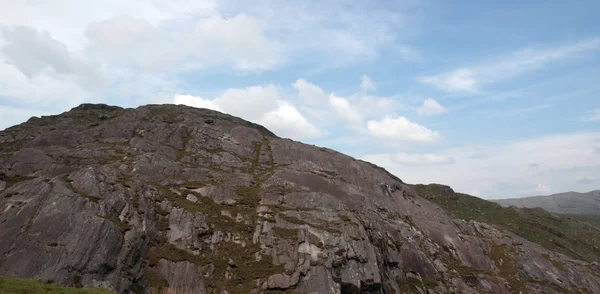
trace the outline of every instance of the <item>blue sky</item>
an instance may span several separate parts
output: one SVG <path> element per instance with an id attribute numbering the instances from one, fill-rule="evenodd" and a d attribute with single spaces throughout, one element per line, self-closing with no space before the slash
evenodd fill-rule
<path id="1" fill-rule="evenodd" d="M 572 191 L 587 191 L 600 188 L 600 26 L 598 1 L 316 1 L 109 1 L 101 3 L 75 0 L 31 1 L 0 0 L 0 130 L 32 117 L 63 112 L 83 102 L 97 102 L 129 107 L 152 103 L 176 103 L 219 110 L 265 125 L 278 135 L 333 149 L 382 165 L 408 183 L 444 183 L 459 191 L 487 198 L 504 198 Z"/>

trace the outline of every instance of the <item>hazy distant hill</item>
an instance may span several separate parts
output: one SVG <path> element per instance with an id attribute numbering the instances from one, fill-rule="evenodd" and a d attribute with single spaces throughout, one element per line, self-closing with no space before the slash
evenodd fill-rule
<path id="1" fill-rule="evenodd" d="M 547 196 L 538 196 L 521 198 L 492 200 L 504 206 L 513 206 L 530 208 L 539 207 L 551 212 L 569 214 L 575 214 L 600 215 L 600 190 L 597 190 L 585 193 L 570 192 L 555 194 Z"/>

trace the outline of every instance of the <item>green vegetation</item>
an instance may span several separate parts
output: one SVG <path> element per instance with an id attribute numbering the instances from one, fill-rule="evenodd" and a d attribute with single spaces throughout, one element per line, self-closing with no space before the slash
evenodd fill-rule
<path id="1" fill-rule="evenodd" d="M 591 225 L 595 226 L 600 227 L 600 215 L 596 215 L 578 214 L 558 214 L 559 216 L 576 220 L 583 222 L 589 223 Z"/>
<path id="2" fill-rule="evenodd" d="M 404 293 L 413 293 L 417 294 L 420 293 L 424 293 L 417 290 L 417 287 L 423 289 L 430 289 L 434 288 L 439 285 L 434 279 L 427 278 L 423 278 L 419 279 L 411 276 L 402 281 L 397 281 L 399 282 L 400 290 Z"/>
<path id="3" fill-rule="evenodd" d="M 294 224 L 301 225 L 306 224 L 308 223 L 304 221 L 295 217 L 286 215 L 286 214 L 281 213 L 280 215 L 279 213 L 279 217 L 287 222 Z"/>
<path id="4" fill-rule="evenodd" d="M 146 269 L 145 272 L 145 276 L 149 283 L 151 287 L 155 288 L 159 292 L 164 289 L 169 287 L 169 282 L 165 279 L 160 279 L 156 273 L 154 271 Z"/>
<path id="5" fill-rule="evenodd" d="M 65 183 L 68 188 L 81 197 L 85 198 L 93 202 L 97 203 L 101 198 L 97 196 L 91 195 L 83 191 L 76 189 L 72 184 L 72 180 L 65 178 L 64 177 L 60 179 Z"/>
<path id="6" fill-rule="evenodd" d="M 492 247 L 490 254 L 490 258 L 495 262 L 498 267 L 500 271 L 500 275 L 506 279 L 512 288 L 512 292 L 517 293 L 527 293 L 526 281 L 520 277 L 519 272 L 519 262 L 515 258 L 514 247 L 512 251 L 505 245 L 501 245 Z"/>
<path id="7" fill-rule="evenodd" d="M 8 188 L 17 184 L 21 182 L 27 181 L 36 178 L 34 177 L 25 176 L 19 175 L 15 175 L 17 176 L 9 177 L 7 176 L 2 179 L 0 177 L 0 180 L 2 180 L 6 182 L 6 188 Z"/>
<path id="8" fill-rule="evenodd" d="M 263 256 L 261 260 L 256 260 L 255 254 L 261 250 L 258 244 L 251 244 L 244 247 L 238 244 L 231 242 L 223 242 L 213 251 L 206 249 L 201 253 L 196 255 L 184 250 L 180 249 L 169 243 L 164 241 L 160 241 L 151 248 L 148 254 L 148 264 L 152 267 L 157 265 L 160 259 L 170 260 L 174 262 L 183 261 L 187 261 L 202 266 L 212 264 L 216 267 L 213 275 L 207 279 L 207 288 L 210 290 L 223 289 L 226 285 L 229 293 L 248 293 L 256 285 L 252 282 L 257 279 L 264 278 L 274 274 L 284 272 L 283 265 L 273 265 L 270 261 L 268 256 Z M 158 278 L 152 270 L 147 270 L 146 277 L 152 286 L 157 288 L 164 287 L 169 287 L 164 280 Z M 228 280 L 224 278 L 226 272 L 232 273 L 232 278 Z M 235 266 L 229 265 L 229 259 L 235 260 Z"/>
<path id="9" fill-rule="evenodd" d="M 297 239 L 298 235 L 298 230 L 296 229 L 290 229 L 277 227 L 273 227 L 273 230 L 276 235 L 287 239 Z"/>
<path id="10" fill-rule="evenodd" d="M 62 287 L 55 284 L 45 284 L 38 281 L 32 280 L 10 278 L 0 277 L 0 294 L 108 294 L 115 293 L 105 289 L 82 289 Z"/>
<path id="11" fill-rule="evenodd" d="M 0 152 L 7 152 L 5 153 L 14 152 L 20 150 L 25 143 L 27 142 L 23 140 L 15 140 L 15 141 L 0 143 Z"/>
<path id="12" fill-rule="evenodd" d="M 169 243 L 162 237 L 154 240 L 146 258 L 151 269 L 145 275 L 152 286 L 158 289 L 168 287 L 166 283 L 153 273 L 152 267 L 157 265 L 160 259 L 175 261 L 187 261 L 203 267 L 212 264 L 214 272 L 206 281 L 207 292 L 211 293 L 215 290 L 227 289 L 228 293 L 248 293 L 257 286 L 255 280 L 265 278 L 277 273 L 285 272 L 283 265 L 273 265 L 269 256 L 263 256 L 257 261 L 257 255 L 261 250 L 259 244 L 252 244 L 252 238 L 257 217 L 256 210 L 261 200 L 261 196 L 265 191 L 263 187 L 266 180 L 273 174 L 275 168 L 270 147 L 270 142 L 265 138 L 256 145 L 254 157 L 249 159 L 251 165 L 248 172 L 252 177 L 252 184 L 248 186 L 238 186 L 234 188 L 238 197 L 236 205 L 219 204 L 193 190 L 204 186 L 210 183 L 196 182 L 187 182 L 177 187 L 172 187 L 154 184 L 154 188 L 169 201 L 174 205 L 190 212 L 198 212 L 203 214 L 213 230 L 226 231 L 239 234 L 240 239 L 244 241 L 245 245 L 229 242 L 222 242 L 215 244 L 214 248 L 204 247 L 198 252 L 193 252 L 181 249 Z M 275 228 L 276 234 L 283 238 L 297 238 L 297 230 Z M 159 227 L 164 230 L 168 229 L 167 213 L 157 209 L 159 217 Z M 222 211 L 227 211 L 235 218 L 238 214 L 243 216 L 246 220 L 239 222 L 227 216 L 222 215 Z M 186 199 L 190 193 L 198 199 L 194 202 Z M 269 158 L 268 163 L 261 163 L 261 158 Z M 235 264 L 229 264 L 230 258 Z M 220 152 L 218 148 L 213 152 Z"/>
<path id="13" fill-rule="evenodd" d="M 200 255 L 195 255 L 184 250 L 178 248 L 172 244 L 167 242 L 162 241 L 150 249 L 148 253 L 148 263 L 150 266 L 154 266 L 158 265 L 159 260 L 163 259 L 175 262 L 183 261 L 187 261 L 198 265 L 202 265 L 208 262 Z"/>
<path id="14" fill-rule="evenodd" d="M 157 117 L 161 118 L 163 122 L 170 124 L 175 123 L 182 122 L 183 120 L 184 119 L 178 117 L 181 113 L 180 111 L 174 108 L 164 107 L 165 106 L 161 107 L 155 107 L 150 110 L 150 115 L 153 117 Z"/>
<path id="15" fill-rule="evenodd" d="M 352 222 L 352 220 L 346 215 L 339 215 L 339 217 L 342 221 L 347 222 Z"/>
<path id="16" fill-rule="evenodd" d="M 125 222 L 121 221 L 118 217 L 106 217 L 104 218 L 115 224 L 119 230 L 123 233 L 130 230 L 131 228 L 131 226 Z"/>
<path id="17" fill-rule="evenodd" d="M 467 220 L 474 220 L 495 225 L 512 232 L 526 239 L 539 244 L 549 250 L 562 253 L 573 258 L 589 261 L 600 261 L 600 229 L 570 218 L 561 217 L 539 208 L 533 209 L 524 208 L 520 209 L 512 207 L 504 208 L 498 204 L 465 194 L 455 193 L 446 186 L 434 184 L 430 185 L 416 185 L 415 188 L 418 194 L 450 211 L 458 217 Z"/>
<path id="18" fill-rule="evenodd" d="M 334 234 L 340 234 L 343 233 L 339 230 L 334 228 L 330 225 L 326 224 L 316 224 L 312 222 L 308 222 L 300 219 L 296 217 L 287 215 L 283 213 L 279 213 L 278 216 L 282 219 L 290 223 L 298 225 L 305 225 L 303 224 L 309 225 L 312 227 Z"/>
<path id="19" fill-rule="evenodd" d="M 555 267 L 560 270 L 563 271 L 565 270 L 565 265 L 562 261 L 558 261 L 553 259 L 547 254 L 543 254 L 542 256 L 551 262 L 554 266 Z"/>
<path id="20" fill-rule="evenodd" d="M 221 211 L 225 210 L 230 212 L 234 216 L 240 213 L 243 215 L 248 215 L 254 211 L 252 210 L 235 205 L 223 205 L 216 203 L 211 199 L 193 191 L 185 190 L 181 190 L 181 195 L 179 195 L 167 187 L 156 185 L 154 187 L 171 202 L 178 207 L 190 212 L 199 212 L 204 214 L 208 222 L 213 225 L 215 229 L 225 231 L 229 230 L 248 232 L 253 233 L 254 227 L 222 215 Z M 193 202 L 186 199 L 186 198 L 189 193 L 197 197 L 197 202 Z"/>

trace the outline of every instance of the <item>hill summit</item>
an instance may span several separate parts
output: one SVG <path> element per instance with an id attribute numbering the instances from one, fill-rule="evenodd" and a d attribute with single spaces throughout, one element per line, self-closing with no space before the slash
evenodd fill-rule
<path id="1" fill-rule="evenodd" d="M 150 105 L 132 109 L 96 104 L 85 104 L 59 115 L 36 118 L 0 132 L 0 276 L 33 279 L 71 287 L 104 288 L 119 293 L 526 293 L 600 293 L 598 227 L 562 218 L 543 211 L 507 208 L 436 185 L 408 185 L 378 166 L 333 151 L 278 137 L 263 127 L 219 112 L 175 105 Z M 565 234 L 565 230 L 587 234 L 587 242 L 580 242 L 580 234 Z"/>

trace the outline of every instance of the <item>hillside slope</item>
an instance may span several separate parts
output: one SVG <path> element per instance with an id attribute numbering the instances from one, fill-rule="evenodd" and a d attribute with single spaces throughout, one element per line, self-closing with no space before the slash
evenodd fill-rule
<path id="1" fill-rule="evenodd" d="M 600 215 L 600 190 L 596 190 L 591 192 L 583 193 L 571 192 L 554 194 L 547 196 L 539 196 L 519 198 L 492 200 L 504 206 L 512 206 L 530 208 L 539 207 L 551 212 L 569 214 L 577 214 Z"/>
<path id="2" fill-rule="evenodd" d="M 550 250 L 562 253 L 576 259 L 591 261 L 600 261 L 600 228 L 592 226 L 583 221 L 579 221 L 572 215 L 552 214 L 540 208 L 527 208 L 503 207 L 499 204 L 468 195 L 454 192 L 450 187 L 432 184 L 433 185 L 416 185 L 415 187 L 418 193 L 427 199 L 438 204 L 458 217 L 467 220 L 473 220 L 495 225 L 531 241 L 535 242 Z"/>
<path id="3" fill-rule="evenodd" d="M 408 185 L 381 168 L 331 150 L 276 137 L 263 127 L 214 111 L 169 105 L 151 105 L 132 109 L 86 104 L 57 116 L 38 118 L 0 132 L 0 275 L 49 281 L 65 286 L 101 287 L 120 293 L 538 293 L 600 293 L 600 265 L 595 241 L 579 244 L 583 240 L 550 227 L 553 235 L 565 234 L 566 250 L 551 246 L 529 234 L 518 234 L 518 228 L 483 217 L 489 212 L 491 202 L 475 202 L 482 208 L 456 209 L 449 199 L 438 201 L 451 190 Z M 558 230 L 580 229 L 580 223 L 560 222 Z M 549 214 L 540 214 L 541 221 L 553 216 Z M 590 237 L 598 233 L 590 226 Z"/>

